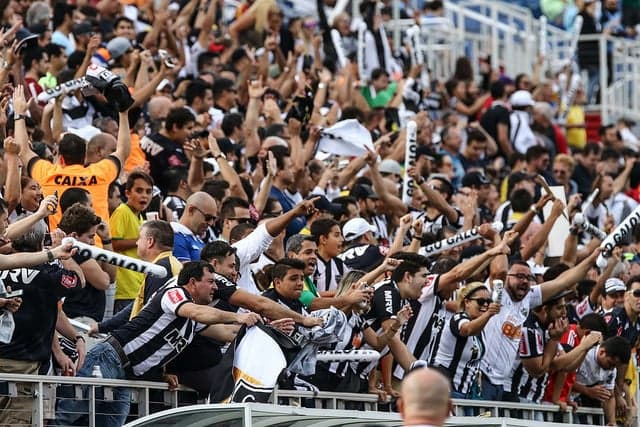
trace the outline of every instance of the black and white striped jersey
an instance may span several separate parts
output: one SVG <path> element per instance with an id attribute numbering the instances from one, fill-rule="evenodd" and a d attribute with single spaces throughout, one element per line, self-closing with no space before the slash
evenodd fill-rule
<path id="1" fill-rule="evenodd" d="M 518 356 L 512 367 L 511 376 L 511 381 L 505 384 L 505 391 L 514 393 L 520 397 L 535 403 L 539 403 L 544 393 L 546 387 L 548 376 L 547 372 L 538 378 L 532 377 L 524 366 L 521 360 L 543 357 L 545 347 L 548 342 L 545 332 L 545 328 L 534 313 L 530 313 L 523 325 L 518 353 Z"/>
<path id="2" fill-rule="evenodd" d="M 382 326 L 383 322 L 396 314 L 406 302 L 401 298 L 399 290 L 395 281 L 388 279 L 374 285 L 374 293 L 371 302 L 371 307 L 364 317 L 369 327 L 371 327 L 376 334 L 380 334 L 383 330 Z M 378 361 L 373 362 L 351 362 L 351 367 L 361 378 L 366 379 L 371 371 L 376 368 Z M 388 354 L 390 348 L 386 347 L 379 353 L 381 358 Z M 361 348 L 368 349 L 373 349 L 366 344 Z"/>
<path id="3" fill-rule="evenodd" d="M 436 354 L 433 366 L 447 372 L 451 381 L 452 389 L 463 394 L 467 394 L 470 390 L 473 382 L 479 370 L 479 363 L 485 352 L 484 342 L 481 334 L 476 336 L 460 336 L 460 327 L 471 320 L 465 312 L 461 312 L 454 315 L 443 329 L 439 345 Z"/>
<path id="4" fill-rule="evenodd" d="M 118 340 L 129 360 L 134 374 L 140 376 L 154 369 L 162 368 L 187 347 L 196 333 L 203 330 L 208 326 L 186 318 L 177 316 L 176 312 L 183 304 L 192 302 L 192 298 L 185 288 L 176 285 L 177 277 L 174 277 L 161 289 L 156 293 L 137 316 L 120 328 L 112 332 L 112 336 Z"/>
<path id="5" fill-rule="evenodd" d="M 342 260 L 337 257 L 332 258 L 327 261 L 318 255 L 318 262 L 313 277 L 313 281 L 316 285 L 318 291 L 320 292 L 337 290 L 338 285 L 343 275 L 349 271 L 349 268 L 345 266 Z"/>
<path id="6" fill-rule="evenodd" d="M 447 321 L 452 315 L 447 311 L 443 300 L 438 294 L 439 275 L 429 275 L 427 279 L 427 283 L 423 289 L 421 297 L 417 300 L 413 300 L 409 302 L 412 305 L 413 315 L 403 327 L 401 334 L 401 340 L 405 343 L 407 347 L 417 359 L 427 361 L 430 365 L 434 361 L 443 328 Z M 399 366 L 395 366 L 394 375 L 397 379 L 402 379 L 404 375 L 404 370 Z"/>
<path id="7" fill-rule="evenodd" d="M 368 328 L 369 326 L 361 315 L 352 312 L 352 313 L 348 315 L 348 321 L 345 329 L 339 341 L 334 345 L 334 350 L 345 350 L 360 349 L 364 343 L 364 330 Z M 328 371 L 344 377 L 346 372 L 350 367 L 350 362 L 334 362 L 328 365 Z"/>

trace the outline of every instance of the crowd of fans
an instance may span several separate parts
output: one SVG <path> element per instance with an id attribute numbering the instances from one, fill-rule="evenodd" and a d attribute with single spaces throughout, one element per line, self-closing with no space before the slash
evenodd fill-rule
<path id="1" fill-rule="evenodd" d="M 563 409 L 581 406 L 603 407 L 607 423 L 629 422 L 635 412 L 636 361 L 632 356 L 640 334 L 640 259 L 637 230 L 619 244 L 604 268 L 595 267 L 600 241 L 571 223 L 577 213 L 608 234 L 638 206 L 640 178 L 639 145 L 628 119 L 601 126 L 598 140 L 588 140 L 585 121 L 586 85 L 581 85 L 568 105 L 563 97 L 572 71 L 569 65 L 541 74 L 544 58 L 532 58 L 531 72 L 514 76 L 459 57 L 452 77 L 424 81 L 424 67 L 412 62 L 410 43 L 395 51 L 382 24 L 391 18 L 391 2 L 360 1 L 360 18 L 333 11 L 333 0 L 303 1 L 247 0 L 231 12 L 223 1 L 193 0 L 60 2 L 0 0 L 0 138 L 3 142 L 0 260 L 0 372 L 89 376 L 157 380 L 186 385 L 206 396 L 215 389 L 215 369 L 241 326 L 265 322 L 286 333 L 322 325 L 310 312 L 336 306 L 348 318 L 348 331 L 332 348 L 342 350 L 365 348 L 380 350 L 380 362 L 317 363 L 314 375 L 300 378 L 321 390 L 377 393 L 382 401 L 398 396 L 397 387 L 405 372 L 426 365 L 446 374 L 455 398 L 556 403 Z M 375 151 L 362 147 L 360 156 L 342 156 L 316 150 L 325 130 L 351 118 L 370 133 Z M 112 265 L 61 243 L 64 236 L 164 267 L 169 275 L 163 279 Z M 97 66 L 110 70 L 128 89 L 129 103 L 90 87 L 61 90 L 47 100 L 47 91 L 71 85 Z M 23 383 L 14 397 L 0 392 L 0 424 L 31 424 L 32 389 Z M 95 412 L 106 415 L 101 425 L 122 425 L 130 409 L 130 391 L 120 389 Z M 71 425 L 88 407 L 60 390 L 56 422 Z M 442 1 L 403 2 L 403 12 L 419 21 L 442 15 Z M 477 227 L 479 238 L 434 254 L 427 245 Z M 408 119 L 417 123 L 417 147 L 412 165 L 404 162 Z M 365 25 L 366 66 L 358 62 L 358 26 Z M 404 175 L 413 183 L 410 204 L 403 197 Z M 77 333 L 69 318 L 87 324 L 90 334 Z M 636 2 L 625 1 L 619 7 L 636 16 Z M 107 296 L 115 283 L 114 302 Z M 546 194 L 547 184 L 560 191 Z M 605 9 L 618 2 L 603 0 Z"/>

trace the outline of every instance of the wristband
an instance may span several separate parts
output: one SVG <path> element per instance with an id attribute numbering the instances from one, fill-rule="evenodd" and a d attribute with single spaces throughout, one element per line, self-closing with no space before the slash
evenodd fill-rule
<path id="1" fill-rule="evenodd" d="M 420 240 L 422 240 L 422 236 L 420 236 L 414 235 L 412 238 L 413 239 L 422 241 Z"/>
<path id="2" fill-rule="evenodd" d="M 538 213 L 538 212 L 537 208 L 533 205 L 530 207 L 530 211 L 536 214 Z"/>
<path id="3" fill-rule="evenodd" d="M 54 260 L 55 258 L 51 250 L 47 249 L 46 251 L 47 257 L 48 262 L 50 262 Z"/>
<path id="4" fill-rule="evenodd" d="M 18 121 L 22 119 L 23 120 L 27 118 L 27 116 L 23 114 L 15 114 L 14 117 L 14 121 Z"/>
<path id="5" fill-rule="evenodd" d="M 110 245 L 112 244 L 112 240 L 110 239 L 106 239 L 108 240 L 102 240 L 102 244 L 105 245 Z"/>

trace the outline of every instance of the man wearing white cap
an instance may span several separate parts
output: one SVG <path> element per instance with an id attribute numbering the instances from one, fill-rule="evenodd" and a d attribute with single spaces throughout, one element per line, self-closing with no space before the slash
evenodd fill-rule
<path id="1" fill-rule="evenodd" d="M 600 308 L 598 305 L 598 300 L 603 290 L 603 286 L 596 284 L 589 295 L 576 306 L 576 313 L 579 319 L 590 313 L 594 312 L 602 316 L 608 324 L 611 319 L 612 311 L 617 307 L 622 307 L 624 304 L 626 288 L 625 284 L 621 279 L 614 277 L 610 277 L 604 282 L 604 296 L 602 299 Z M 608 276 L 605 269 L 604 277 Z"/>
<path id="2" fill-rule="evenodd" d="M 377 228 L 362 218 L 353 218 L 345 223 L 342 229 L 344 238 L 347 243 L 347 249 L 338 256 L 349 269 L 369 272 L 376 268 L 379 264 L 383 262 L 388 250 L 384 247 L 376 245 L 374 234 Z"/>
<path id="3" fill-rule="evenodd" d="M 510 116 L 510 141 L 515 150 L 525 155 L 528 148 L 536 144 L 536 139 L 530 127 L 531 109 L 535 103 L 530 92 L 523 90 L 518 90 L 512 94 L 509 100 L 513 110 Z"/>

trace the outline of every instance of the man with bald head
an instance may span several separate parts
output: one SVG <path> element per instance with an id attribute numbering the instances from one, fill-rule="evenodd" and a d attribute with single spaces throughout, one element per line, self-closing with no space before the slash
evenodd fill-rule
<path id="1" fill-rule="evenodd" d="M 103 132 L 91 138 L 87 144 L 86 161 L 87 165 L 99 162 L 113 154 L 116 150 L 117 141 L 111 134 Z"/>
<path id="2" fill-rule="evenodd" d="M 403 418 L 404 426 L 427 427 L 438 427 L 443 426 L 452 408 L 450 397 L 450 391 L 449 380 L 442 374 L 434 369 L 426 368 L 419 368 L 406 375 L 402 383 L 401 397 L 398 403 L 399 411 Z"/>
<path id="3" fill-rule="evenodd" d="M 151 120 L 164 120 L 168 115 L 173 106 L 172 101 L 168 98 L 164 96 L 159 96 L 151 98 L 148 103 L 148 113 Z"/>
<path id="4" fill-rule="evenodd" d="M 196 261 L 200 259 L 200 253 L 205 244 L 202 238 L 208 227 L 212 225 L 217 218 L 217 205 L 215 199 L 205 192 L 196 192 L 189 197 L 180 220 L 171 224 L 174 231 L 174 243 L 173 254 L 180 262 Z"/>

